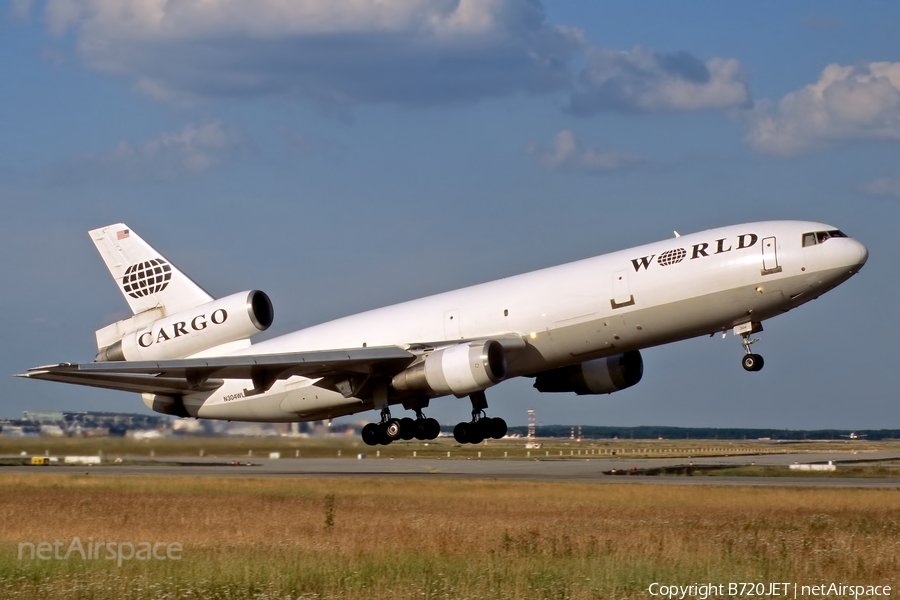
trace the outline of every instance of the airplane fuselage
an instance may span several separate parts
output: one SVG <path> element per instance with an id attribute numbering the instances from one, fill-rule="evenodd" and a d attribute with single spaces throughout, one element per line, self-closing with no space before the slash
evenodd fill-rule
<path id="1" fill-rule="evenodd" d="M 839 234 L 816 241 L 816 233 L 839 233 L 835 227 L 821 223 L 797 221 L 769 221 L 713 229 L 364 312 L 277 337 L 240 350 L 233 355 L 274 354 L 318 350 L 389 346 L 438 348 L 466 340 L 511 339 L 507 378 L 530 375 L 564 366 L 762 322 L 813 299 L 851 277 L 866 262 L 867 252 L 863 244 Z M 295 377 L 277 382 L 264 393 L 248 394 L 249 382 L 229 379 L 216 391 L 186 395 L 183 400 L 187 413 L 202 418 L 278 422 L 331 418 L 373 408 L 372 400 L 349 397 L 314 385 L 315 379 Z M 153 397 L 145 394 L 145 402 L 152 406 Z"/>

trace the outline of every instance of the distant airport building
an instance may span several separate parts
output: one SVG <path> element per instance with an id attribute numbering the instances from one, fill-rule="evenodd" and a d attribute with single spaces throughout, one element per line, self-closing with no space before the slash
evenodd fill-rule
<path id="1" fill-rule="evenodd" d="M 21 419 L 0 420 L 0 435 L 27 436 L 45 435 L 50 436 L 77 436 L 81 437 L 112 436 L 123 436 L 130 431 L 163 430 L 168 432 L 171 428 L 171 419 L 166 416 L 147 415 L 124 413 L 90 412 L 43 411 L 24 411 Z"/>
<path id="2" fill-rule="evenodd" d="M 24 411 L 22 420 L 37 423 L 57 423 L 64 420 L 65 413 L 61 411 Z"/>

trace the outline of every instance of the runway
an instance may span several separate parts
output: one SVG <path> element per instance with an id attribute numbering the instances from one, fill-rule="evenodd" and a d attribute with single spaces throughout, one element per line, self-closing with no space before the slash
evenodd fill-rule
<path id="1" fill-rule="evenodd" d="M 874 478 L 840 477 L 840 465 L 897 459 L 897 454 L 881 453 L 851 454 L 844 452 L 704 457 L 700 458 L 601 458 L 520 460 L 508 459 L 486 460 L 460 460 L 433 458 L 403 459 L 379 458 L 241 459 L 239 466 L 231 463 L 231 459 L 186 457 L 167 457 L 149 461 L 144 457 L 123 457 L 124 464 L 106 464 L 99 466 L 0 466 L 0 472 L 32 473 L 63 472 L 83 472 L 95 475 L 222 477 L 343 478 L 423 478 L 427 477 L 524 481 L 702 485 L 821 487 L 900 489 L 900 478 Z M 665 475 L 649 476 L 639 474 L 647 469 L 724 466 L 785 466 L 794 463 L 824 463 L 828 460 L 839 466 L 835 476 L 738 477 L 697 474 L 690 476 Z"/>

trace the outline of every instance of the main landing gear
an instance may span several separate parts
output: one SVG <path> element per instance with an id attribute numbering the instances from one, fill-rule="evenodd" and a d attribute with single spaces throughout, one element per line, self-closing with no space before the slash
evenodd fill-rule
<path id="1" fill-rule="evenodd" d="M 454 437 L 459 444 L 477 444 L 488 438 L 500 439 L 507 434 L 507 423 L 500 417 L 491 418 L 486 416 L 485 410 L 487 406 L 486 396 L 483 391 L 474 393 L 469 396 L 473 408 L 471 422 L 460 422 L 454 429 Z"/>
<path id="2" fill-rule="evenodd" d="M 742 359 L 742 365 L 745 370 L 749 372 L 753 372 L 760 371 L 764 365 L 764 360 L 762 356 L 751 352 L 750 347 L 752 344 L 758 342 L 760 339 L 751 339 L 750 336 L 754 331 L 749 331 L 741 333 L 743 346 L 745 351 L 745 355 Z M 761 331 L 761 326 L 758 327 L 757 331 Z"/>
<path id="3" fill-rule="evenodd" d="M 415 439 L 420 440 L 433 440 L 440 434 L 440 426 L 437 420 L 432 418 L 426 418 L 420 409 L 416 409 L 417 419 L 406 417 L 398 419 L 391 417 L 390 409 L 386 408 L 381 410 L 381 421 L 377 423 L 369 423 L 362 429 L 362 439 L 368 446 L 387 445 L 398 439 L 409 440 Z"/>

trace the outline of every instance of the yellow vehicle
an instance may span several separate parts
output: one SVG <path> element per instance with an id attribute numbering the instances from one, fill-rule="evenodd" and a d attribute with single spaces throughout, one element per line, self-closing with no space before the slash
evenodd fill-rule
<path id="1" fill-rule="evenodd" d="M 31 465 L 49 465 L 50 461 L 49 457 L 36 457 L 31 457 Z"/>

